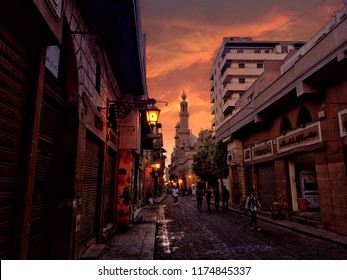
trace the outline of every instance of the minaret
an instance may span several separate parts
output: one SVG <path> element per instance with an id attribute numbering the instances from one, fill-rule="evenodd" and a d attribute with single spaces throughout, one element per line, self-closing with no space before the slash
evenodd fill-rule
<path id="1" fill-rule="evenodd" d="M 188 129 L 189 131 L 188 122 L 189 115 L 188 110 L 188 103 L 186 100 L 187 95 L 186 97 L 185 91 L 183 91 L 182 96 L 182 100 L 180 104 L 181 110 L 179 114 L 180 118 L 180 123 L 181 129 Z"/>
<path id="2" fill-rule="evenodd" d="M 182 100 L 180 103 L 180 107 L 181 109 L 179 114 L 180 118 L 180 123 L 179 121 L 180 126 L 178 128 L 178 132 L 177 130 L 179 140 L 178 141 L 178 146 L 181 147 L 188 148 L 189 146 L 189 142 L 190 130 L 188 126 L 188 120 L 189 116 L 188 109 L 188 102 L 186 101 L 186 97 L 187 97 L 184 91 L 183 90 L 182 96 Z"/>

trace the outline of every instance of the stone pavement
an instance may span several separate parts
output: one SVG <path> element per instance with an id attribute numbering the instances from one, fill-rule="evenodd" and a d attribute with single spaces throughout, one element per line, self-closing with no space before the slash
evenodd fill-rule
<path id="1" fill-rule="evenodd" d="M 153 260 L 155 241 L 157 218 L 157 216 L 159 205 L 164 196 L 161 196 L 154 199 L 154 205 L 146 205 L 135 213 L 135 219 L 141 216 L 143 217 L 142 222 L 132 224 L 129 230 L 123 233 L 116 233 L 111 241 L 106 247 L 101 259 L 106 260 Z"/>
<path id="2" fill-rule="evenodd" d="M 101 259 L 106 260 L 125 260 L 129 259 L 146 260 L 153 260 L 154 256 L 155 241 L 156 229 L 159 205 L 164 196 L 162 196 L 155 199 L 155 203 L 152 205 L 146 205 L 135 214 L 143 216 L 143 221 L 140 223 L 135 223 L 126 233 L 118 233 L 114 236 L 112 241 L 108 243 Z M 260 220 L 271 223 L 305 234 L 341 245 L 347 247 L 347 236 L 343 236 L 314 227 L 301 224 L 287 220 L 280 220 L 274 219 L 270 216 L 259 213 L 257 218 Z M 232 209 L 232 211 L 241 212 L 240 210 Z"/>

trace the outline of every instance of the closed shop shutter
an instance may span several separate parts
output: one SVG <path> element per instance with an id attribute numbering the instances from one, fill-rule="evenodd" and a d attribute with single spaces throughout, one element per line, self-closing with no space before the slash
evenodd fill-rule
<path id="1" fill-rule="evenodd" d="M 247 194 L 250 193 L 253 188 L 253 183 L 252 170 L 252 166 L 246 166 L 246 188 Z"/>
<path id="2" fill-rule="evenodd" d="M 22 176 L 22 165 L 24 156 L 24 146 L 26 135 L 25 131 L 26 129 L 25 124 L 27 119 L 29 88 L 29 55 L 19 42 L 15 40 L 7 30 L 0 24 L 0 202 L 0 259 L 6 259 L 10 258 L 12 240 L 14 233 L 14 226 L 16 211 L 15 207 L 16 203 L 16 194 L 18 191 L 19 181 Z"/>
<path id="3" fill-rule="evenodd" d="M 275 168 L 273 163 L 268 163 L 270 164 L 257 165 L 256 169 L 257 169 L 258 186 L 259 192 L 259 196 L 261 204 L 264 210 L 265 209 L 269 209 L 271 208 L 271 204 L 273 201 L 277 201 L 277 194 L 276 179 Z"/>
<path id="4" fill-rule="evenodd" d="M 109 223 L 112 223 L 112 212 L 114 212 L 113 208 L 114 204 L 113 202 L 115 182 L 115 153 L 112 149 L 108 151 L 107 166 L 105 184 L 104 205 L 104 226 Z"/>
<path id="5" fill-rule="evenodd" d="M 64 102 L 63 98 L 64 94 L 62 88 L 50 73 L 46 72 L 40 122 L 39 134 L 37 152 L 34 188 L 30 221 L 30 231 L 28 257 L 30 259 L 42 259 L 47 257 L 46 246 L 48 230 L 48 222 L 52 222 L 47 220 L 47 203 L 50 203 L 44 195 L 49 191 L 45 188 L 51 187 L 46 181 L 50 179 L 47 174 L 57 153 L 57 139 L 59 136 L 57 130 L 57 125 L 59 121 L 59 113 L 63 110 Z"/>
<path id="6" fill-rule="evenodd" d="M 238 168 L 234 166 L 232 168 L 232 199 L 234 204 L 239 204 L 240 202 L 240 192 L 239 179 L 239 175 Z"/>
<path id="7" fill-rule="evenodd" d="M 102 151 L 101 146 L 96 139 L 88 134 L 86 142 L 83 185 L 82 194 L 81 224 L 80 239 L 80 247 L 89 247 L 89 242 L 96 238 L 97 234 L 97 227 L 99 218 L 98 213 L 98 208 L 99 198 L 98 198 L 100 186 L 100 167 L 101 157 Z"/>

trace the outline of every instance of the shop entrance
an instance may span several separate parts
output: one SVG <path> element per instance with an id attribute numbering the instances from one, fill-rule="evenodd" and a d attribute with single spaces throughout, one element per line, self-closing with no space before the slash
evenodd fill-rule
<path id="1" fill-rule="evenodd" d="M 309 210 L 310 211 L 319 211 L 320 206 L 319 197 L 319 193 L 317 180 L 315 168 L 315 156 L 313 152 L 308 154 L 300 155 L 294 157 L 295 175 L 296 183 L 296 187 L 298 206 L 298 210 L 301 211 Z"/>

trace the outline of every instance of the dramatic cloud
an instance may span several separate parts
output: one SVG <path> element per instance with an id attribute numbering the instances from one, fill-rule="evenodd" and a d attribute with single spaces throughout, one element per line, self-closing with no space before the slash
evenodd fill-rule
<path id="1" fill-rule="evenodd" d="M 218 0 L 141 0 L 142 28 L 146 34 L 147 74 L 147 84 L 150 97 L 160 100 L 169 102 L 168 107 L 157 103 L 161 109 L 160 121 L 163 125 L 164 147 L 167 151 L 168 165 L 174 142 L 175 127 L 179 119 L 179 114 L 182 91 L 186 91 L 190 114 L 189 125 L 194 135 L 198 134 L 201 129 L 207 129 L 211 126 L 210 79 L 210 74 L 216 51 L 219 47 L 224 37 L 234 36 L 245 37 L 251 37 L 255 40 L 282 40 L 305 41 L 314 35 L 332 17 L 333 13 L 341 8 L 343 4 L 338 0 L 323 1 L 313 0 L 302 1 L 298 0 L 246 0 L 240 1 Z"/>

